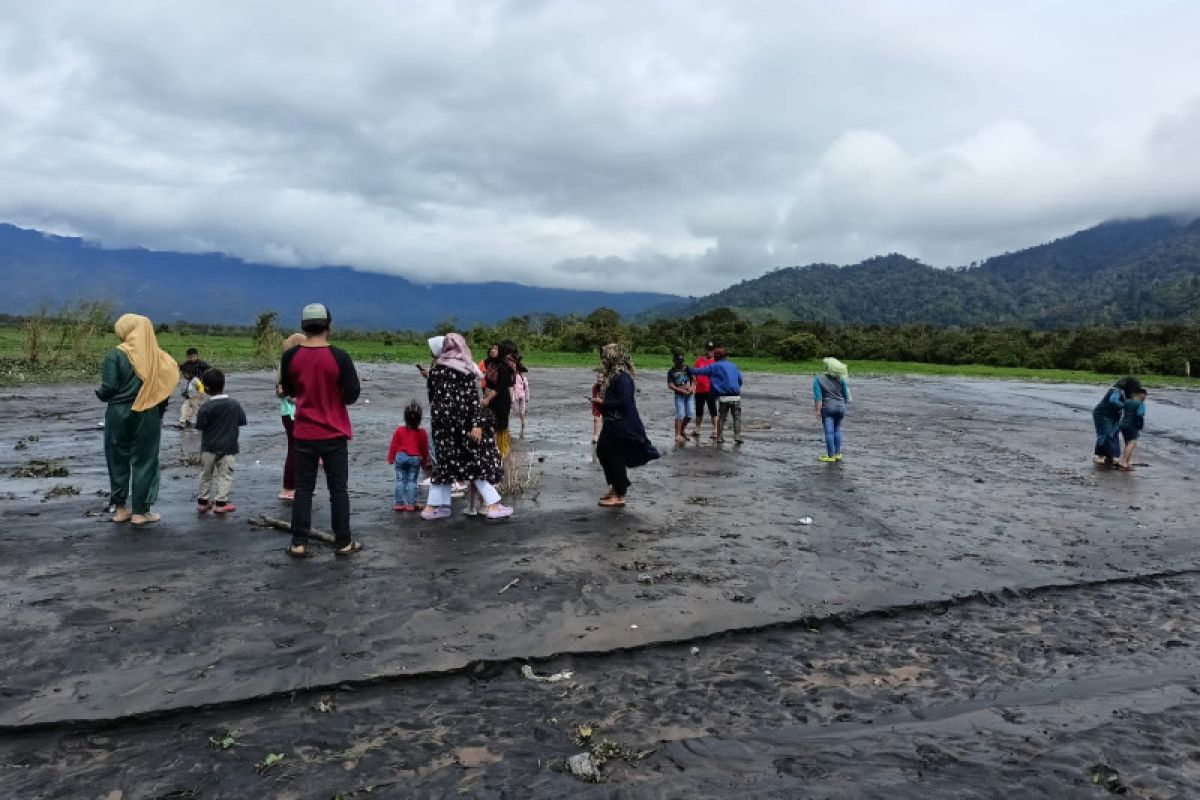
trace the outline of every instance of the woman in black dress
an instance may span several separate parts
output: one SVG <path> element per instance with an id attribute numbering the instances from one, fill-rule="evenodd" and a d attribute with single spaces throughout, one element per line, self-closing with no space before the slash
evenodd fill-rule
<path id="1" fill-rule="evenodd" d="M 608 344 L 601 351 L 602 375 L 599 396 L 591 400 L 601 411 L 603 424 L 596 450 L 597 457 L 602 466 L 609 489 L 599 502 L 602 507 L 619 507 L 625 505 L 625 499 L 630 483 L 626 469 L 641 466 L 661 456 L 648 439 L 636 406 L 632 364 L 625 348 L 618 344 Z"/>
<path id="2" fill-rule="evenodd" d="M 500 496 L 494 485 L 502 479 L 502 468 L 496 449 L 484 446 L 484 419 L 478 391 L 479 371 L 462 336 L 456 333 L 446 334 L 437 362 L 429 372 L 428 385 L 432 436 L 437 455 L 432 474 L 427 506 L 420 516 L 427 520 L 445 519 L 451 515 L 451 485 L 457 481 L 472 481 L 487 506 L 487 519 L 501 519 L 512 515 L 512 508 L 500 504 Z"/>
<path id="3" fill-rule="evenodd" d="M 510 451 L 510 438 L 509 427 L 512 405 L 512 390 L 515 384 L 517 371 L 516 359 L 517 347 L 511 340 L 504 340 L 495 347 L 497 355 L 486 360 L 484 391 L 482 404 L 491 410 L 495 423 L 495 434 L 496 444 L 502 458 L 507 458 Z"/>

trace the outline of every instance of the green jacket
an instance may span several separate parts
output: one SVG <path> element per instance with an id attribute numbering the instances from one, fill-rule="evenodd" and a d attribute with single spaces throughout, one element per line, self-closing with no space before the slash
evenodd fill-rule
<path id="1" fill-rule="evenodd" d="M 96 396 L 102 401 L 111 404 L 132 404 L 143 386 L 143 381 L 137 375 L 124 351 L 114 348 L 104 356 L 101 368 L 101 386 L 96 391 Z"/>

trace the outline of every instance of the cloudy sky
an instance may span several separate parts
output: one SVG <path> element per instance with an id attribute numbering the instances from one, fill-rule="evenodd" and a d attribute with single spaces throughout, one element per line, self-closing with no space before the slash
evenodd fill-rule
<path id="1" fill-rule="evenodd" d="M 343 2 L 47 2 L 6 2 L 0 21 L 0 221 L 89 238 L 104 245 L 216 251 L 283 265 L 343 264 L 425 280 L 501 279 L 553 286 L 705 293 L 778 266 L 824 261 L 845 263 L 896 250 L 944 267 L 1044 241 L 1113 217 L 1200 212 L 1200 4 L 1189 0 L 1008 0 L 996 2 L 806 0 L 494 2 L 359 0 Z"/>

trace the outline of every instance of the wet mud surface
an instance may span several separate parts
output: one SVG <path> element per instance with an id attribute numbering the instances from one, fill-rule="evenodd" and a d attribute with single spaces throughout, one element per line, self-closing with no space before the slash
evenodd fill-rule
<path id="1" fill-rule="evenodd" d="M 191 509 L 196 433 L 164 431 L 163 524 L 136 532 L 99 517 L 106 485 L 99 427 L 103 409 L 84 387 L 35 388 L 0 394 L 0 467 L 10 472 L 37 460 L 65 465 L 69 477 L 0 478 L 4 630 L 0 638 L 0 794 L 27 797 L 99 796 L 119 788 L 126 797 L 207 796 L 329 797 L 376 788 L 378 796 L 715 797 L 1100 796 L 1121 788 L 1137 796 L 1188 797 L 1200 791 L 1196 641 L 1197 547 L 1192 505 L 1200 395 L 1157 391 L 1134 474 L 1099 472 L 1090 464 L 1092 405 L 1099 388 L 935 379 L 857 380 L 842 464 L 819 464 L 820 434 L 799 378 L 749 376 L 746 445 L 670 447 L 670 400 L 657 375 L 642 377 L 639 405 L 665 458 L 637 471 L 627 510 L 596 508 L 602 478 L 591 456 L 586 371 L 537 371 L 525 450 L 543 472 L 509 523 L 491 524 L 458 516 L 440 525 L 390 511 L 391 470 L 382 459 L 403 403 L 424 390 L 413 368 L 369 367 L 352 452 L 353 525 L 368 549 L 354 559 L 287 560 L 285 534 L 248 527 L 252 515 L 289 516 L 276 499 L 284 440 L 266 373 L 232 376 L 229 391 L 248 407 L 230 519 L 198 518 Z M 591 747 L 611 758 L 594 786 L 562 772 L 562 759 Z M 539 684 L 519 674 L 527 659 L 541 675 L 572 670 L 570 680 Z M 285 755 L 259 775 L 255 769 L 271 752 Z M 328 519 L 319 490 L 314 522 Z M 213 748 L 232 729 L 236 745 Z M 56 483 L 81 493 L 50 495 Z"/>

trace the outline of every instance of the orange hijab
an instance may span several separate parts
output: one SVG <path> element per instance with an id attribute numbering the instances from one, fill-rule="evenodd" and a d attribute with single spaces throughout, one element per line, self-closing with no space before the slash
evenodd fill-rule
<path id="1" fill-rule="evenodd" d="M 133 412 L 145 411 L 158 405 L 168 398 L 179 381 L 180 373 L 178 365 L 172 357 L 158 347 L 152 322 L 145 316 L 133 314 L 124 314 L 115 322 L 114 331 L 122 343 L 117 348 L 126 353 L 135 372 L 144 383 L 132 406 Z"/>

